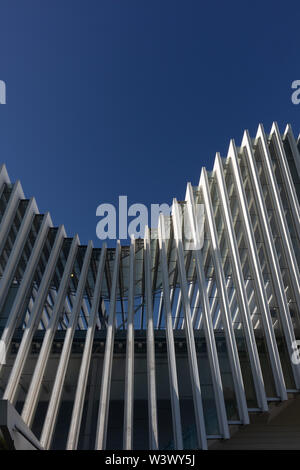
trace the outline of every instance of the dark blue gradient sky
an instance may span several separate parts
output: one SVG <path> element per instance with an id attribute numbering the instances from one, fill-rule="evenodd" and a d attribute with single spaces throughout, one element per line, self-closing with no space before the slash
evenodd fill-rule
<path id="1" fill-rule="evenodd" d="M 202 165 L 212 168 L 215 152 L 220 150 L 224 157 L 231 137 L 239 144 L 244 127 L 254 134 L 260 121 L 268 132 L 273 120 L 277 120 L 282 132 L 286 122 L 291 122 L 297 135 L 300 130 L 300 107 L 291 103 L 291 82 L 300 78 L 300 2 L 243 1 L 107 0 L 0 0 L 0 78 L 7 83 L 7 105 L 0 105 L 0 161 L 5 162 L 12 180 L 20 179 L 26 195 L 36 197 L 40 211 L 49 210 L 55 224 L 64 223 L 69 235 L 78 232 L 82 243 L 91 238 L 100 246 L 96 238 L 96 208 L 102 201 L 117 204 L 118 195 L 128 195 L 128 203 L 170 203 L 173 196 L 183 199 L 187 180 L 197 185 Z"/>

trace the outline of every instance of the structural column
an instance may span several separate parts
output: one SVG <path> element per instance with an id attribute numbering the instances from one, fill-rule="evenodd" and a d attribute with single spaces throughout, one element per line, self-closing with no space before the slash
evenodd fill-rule
<path id="1" fill-rule="evenodd" d="M 29 352 L 32 340 L 44 309 L 44 304 L 47 296 L 51 281 L 56 265 L 65 234 L 64 226 L 60 226 L 57 232 L 54 244 L 42 280 L 35 298 L 29 320 L 24 331 L 20 345 L 9 378 L 3 398 L 8 400 L 12 403 L 14 403 L 17 397 L 18 386 Z"/>
<path id="2" fill-rule="evenodd" d="M 126 450 L 131 450 L 133 446 L 133 418 L 134 396 L 134 302 L 135 280 L 135 241 L 133 236 L 131 239 L 129 263 L 129 280 L 128 303 L 128 308 L 126 352 L 125 390 L 124 405 L 124 418 L 123 441 L 123 448 Z"/>
<path id="3" fill-rule="evenodd" d="M 280 316 L 289 356 L 292 357 L 294 351 L 293 349 L 293 345 L 295 341 L 295 336 L 287 301 L 282 278 L 279 263 L 269 222 L 264 200 L 261 186 L 256 168 L 254 155 L 253 153 L 251 140 L 247 131 L 245 131 L 243 138 L 241 147 L 246 160 L 256 204 L 257 214 L 260 220 L 260 225 L 268 258 L 268 262 L 271 270 L 274 291 L 278 302 Z M 300 389 L 300 364 L 294 364 L 291 360 L 291 365 L 293 372 L 296 388 Z"/>
<path id="4" fill-rule="evenodd" d="M 144 246 L 144 257 L 145 279 L 145 285 L 146 317 L 147 324 L 146 328 L 147 340 L 147 366 L 148 388 L 148 407 L 149 429 L 149 448 L 152 450 L 158 450 L 158 435 L 157 412 L 156 382 L 155 371 L 155 345 L 154 334 L 153 315 L 152 292 L 151 264 L 150 241 L 150 235 L 149 228 L 145 227 Z"/>
<path id="5" fill-rule="evenodd" d="M 271 365 L 276 389 L 278 396 L 283 400 L 287 400 L 287 393 L 277 345 L 270 311 L 261 268 L 255 240 L 254 233 L 248 208 L 246 198 L 239 167 L 237 153 L 235 145 L 231 140 L 228 153 L 228 160 L 233 172 L 234 182 L 239 198 L 240 211 L 244 229 L 244 234 L 247 245 L 251 265 L 254 276 L 254 282 L 256 290 L 257 299 L 261 314 L 266 340 Z"/>
<path id="6" fill-rule="evenodd" d="M 174 235 L 177 251 L 177 260 L 180 279 L 180 284 L 182 295 L 182 301 L 184 312 L 186 338 L 192 389 L 197 433 L 198 445 L 203 450 L 207 449 L 207 442 L 204 418 L 201 392 L 197 356 L 195 344 L 190 305 L 188 295 L 187 279 L 186 276 L 182 238 L 182 220 L 180 216 L 179 208 L 177 200 L 174 198 L 172 209 L 172 218 L 174 230 Z"/>
<path id="7" fill-rule="evenodd" d="M 104 277 L 105 265 L 107 249 L 105 243 L 103 243 L 97 273 L 92 304 L 86 336 L 84 348 L 78 379 L 73 408 L 66 448 L 68 450 L 73 450 L 77 449 L 84 404 L 89 371 L 92 353 L 92 349 L 101 294 L 101 290 Z"/>
<path id="8" fill-rule="evenodd" d="M 67 260 L 56 299 L 51 317 L 47 326 L 43 340 L 42 346 L 35 368 L 27 395 L 22 413 L 22 417 L 26 424 L 31 427 L 38 402 L 42 382 L 44 374 L 48 361 L 54 336 L 57 329 L 57 326 L 68 288 L 71 273 L 75 259 L 79 243 L 77 234 L 73 239 L 69 252 Z"/>
<path id="9" fill-rule="evenodd" d="M 169 373 L 171 405 L 173 428 L 174 448 L 179 450 L 183 448 L 182 430 L 181 421 L 179 396 L 175 350 L 173 329 L 172 314 L 170 298 L 170 294 L 169 279 L 167 257 L 165 221 L 162 213 L 160 215 L 158 231 L 159 241 L 160 255 L 162 274 L 162 287 L 163 291 L 165 320 L 167 348 L 167 353 Z"/>
<path id="10" fill-rule="evenodd" d="M 226 285 L 217 233 L 211 199 L 209 191 L 206 170 L 202 168 L 199 186 L 202 190 L 205 208 L 205 213 L 211 241 L 211 250 L 214 263 L 214 268 L 216 279 L 218 293 L 220 301 L 220 306 L 222 321 L 227 343 L 228 353 L 232 374 L 240 419 L 244 425 L 249 423 L 249 418 L 247 405 L 244 386 L 237 347 L 233 326 Z"/>
<path id="11" fill-rule="evenodd" d="M 110 397 L 111 379 L 113 355 L 114 343 L 114 333 L 115 327 L 116 307 L 117 285 L 118 284 L 121 249 L 120 242 L 118 239 L 115 254 L 115 259 L 114 263 L 112 284 L 111 289 L 110 306 L 108 322 L 106 333 L 106 340 L 103 367 L 98 417 L 95 448 L 97 450 L 105 450 L 106 446 L 107 433 L 108 417 Z"/>
<path id="12" fill-rule="evenodd" d="M 90 241 L 87 247 L 82 268 L 75 298 L 70 319 L 66 332 L 62 351 L 60 357 L 58 367 L 55 378 L 46 416 L 43 427 L 42 433 L 40 439 L 41 445 L 46 449 L 50 448 L 61 400 L 64 382 L 70 357 L 73 339 L 79 316 L 89 268 L 93 245 L 91 241 Z"/>

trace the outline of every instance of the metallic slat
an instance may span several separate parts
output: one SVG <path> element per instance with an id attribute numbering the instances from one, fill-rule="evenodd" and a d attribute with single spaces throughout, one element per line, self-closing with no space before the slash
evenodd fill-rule
<path id="1" fill-rule="evenodd" d="M 247 131 L 245 131 L 242 141 L 241 147 L 246 160 L 251 181 L 253 193 L 255 197 L 257 210 L 261 228 L 272 276 L 274 291 L 277 299 L 281 321 L 288 351 L 290 358 L 293 354 L 293 345 L 295 341 L 295 336 L 282 278 L 278 259 L 274 244 L 273 238 L 260 182 L 255 163 L 255 159 L 253 153 L 251 140 Z M 291 365 L 293 372 L 295 383 L 297 388 L 300 388 L 300 364 L 296 364 L 291 361 Z"/>
<path id="2" fill-rule="evenodd" d="M 250 214 L 248 209 L 246 197 L 242 181 L 235 144 L 231 140 L 228 153 L 228 159 L 232 169 L 235 187 L 239 196 L 240 211 L 241 217 L 244 227 L 244 234 L 248 251 L 251 255 L 249 260 L 252 267 L 253 276 L 257 294 L 257 300 L 261 313 L 269 356 L 273 374 L 276 390 L 279 397 L 283 400 L 287 400 L 287 393 L 279 354 L 275 335 L 272 324 L 271 312 L 270 311 L 266 291 L 264 287 L 264 282 L 255 240 L 254 231 L 252 226 Z"/>
<path id="3" fill-rule="evenodd" d="M 68 450 L 74 450 L 77 448 L 83 411 L 84 402 L 92 353 L 93 342 L 101 295 L 101 289 L 105 273 L 105 266 L 107 249 L 105 243 L 103 243 L 98 268 L 92 304 L 86 336 L 77 385 L 72 414 L 69 430 L 66 448 Z"/>
<path id="4" fill-rule="evenodd" d="M 158 450 L 158 434 L 157 411 L 156 382 L 155 371 L 155 350 L 153 318 L 152 291 L 151 263 L 150 242 L 150 234 L 147 226 L 145 230 L 144 247 L 144 257 L 145 279 L 145 292 L 146 314 L 147 353 L 147 368 L 148 390 L 148 409 L 149 431 L 149 449 L 154 450 Z"/>
<path id="5" fill-rule="evenodd" d="M 39 259 L 47 236 L 48 230 L 52 225 L 51 219 L 49 213 L 45 213 L 43 220 L 31 254 L 29 259 L 20 285 L 16 297 L 12 306 L 4 329 L 0 340 L 5 344 L 7 351 L 9 346 L 17 324 L 21 310 L 24 304 L 24 300 L 28 295 L 36 268 Z M 0 362 L 0 373 L 1 375 L 2 365 Z"/>
<path id="6" fill-rule="evenodd" d="M 49 403 L 47 412 L 40 439 L 41 444 L 45 449 L 49 449 L 51 445 L 52 439 L 62 395 L 63 387 L 69 361 L 75 329 L 77 325 L 83 297 L 92 251 L 93 246 L 92 242 L 89 242 L 86 251 L 75 298 L 68 326 L 66 332 L 57 370 Z"/>
<path id="7" fill-rule="evenodd" d="M 293 220 L 298 236 L 300 241 L 300 207 L 295 188 L 287 160 L 282 141 L 277 124 L 278 123 L 273 123 L 270 134 L 270 138 L 272 139 L 275 144 L 277 156 L 281 171 L 282 177 L 282 181 L 285 188 L 286 195 L 288 200 Z"/>
<path id="8" fill-rule="evenodd" d="M 169 373 L 170 391 L 172 415 L 174 446 L 178 450 L 183 449 L 183 443 L 181 421 L 179 396 L 177 372 L 173 329 L 172 314 L 170 298 L 169 278 L 167 256 L 166 244 L 165 240 L 166 236 L 164 215 L 160 215 L 158 232 L 159 240 L 160 255 L 162 274 L 162 283 L 164 302 L 165 324 L 166 330 L 167 352 L 168 365 Z"/>
<path id="9" fill-rule="evenodd" d="M 245 424 L 249 424 L 249 416 L 248 412 L 244 386 L 238 353 L 229 304 L 228 296 L 222 264 L 222 260 L 214 218 L 211 197 L 208 189 L 207 176 L 204 167 L 201 173 L 199 186 L 202 190 L 205 208 L 205 215 L 207 222 L 211 244 L 212 257 L 213 259 L 218 293 L 223 326 L 225 334 L 229 359 L 235 391 L 240 420 Z"/>
<path id="10" fill-rule="evenodd" d="M 5 164 L 1 164 L 0 169 L 0 191 L 2 192 L 3 185 L 6 184 L 10 184 L 10 178 L 9 178 Z"/>
<path id="11" fill-rule="evenodd" d="M 26 243 L 27 237 L 29 232 L 35 215 L 38 211 L 36 204 L 34 199 L 32 198 L 29 203 L 25 213 L 16 238 L 4 270 L 0 286 L 0 311 L 3 306 L 18 263 L 21 257 L 23 249 Z"/>
<path id="12" fill-rule="evenodd" d="M 52 344 L 61 312 L 65 299 L 70 279 L 71 271 L 72 271 L 79 243 L 79 239 L 76 234 L 71 245 L 58 292 L 51 317 L 46 329 L 41 349 L 33 374 L 22 412 L 22 417 L 26 424 L 31 427 L 38 402 L 42 382 L 50 353 Z"/>
<path id="13" fill-rule="evenodd" d="M 177 200 L 174 198 L 172 208 L 172 219 L 174 230 L 174 235 L 177 251 L 177 258 L 182 296 L 182 300 L 185 322 L 185 329 L 189 364 L 192 388 L 197 433 L 198 447 L 206 451 L 207 447 L 207 443 L 205 425 L 203 411 L 201 391 L 198 367 L 197 355 L 195 345 L 193 326 L 192 323 L 190 305 L 188 297 L 188 291 L 185 267 L 183 246 L 182 239 L 182 227 L 178 204 Z"/>
<path id="14" fill-rule="evenodd" d="M 282 246 L 289 271 L 291 282 L 294 292 L 296 302 L 298 307 L 298 311 L 300 312 L 300 275 L 297 262 L 295 255 L 287 222 L 284 212 L 279 190 L 273 169 L 272 163 L 264 130 L 262 125 L 260 124 L 257 132 L 256 139 L 262 153 L 262 159 L 265 177 L 268 184 L 268 193 L 272 201 L 275 216 L 277 223 L 277 228 L 281 236 L 282 242 Z M 298 220 L 298 226 L 299 224 L 299 218 Z"/>
<path id="15" fill-rule="evenodd" d="M 104 450 L 106 447 L 108 417 L 110 398 L 111 378 L 113 357 L 114 341 L 114 336 L 116 321 L 116 301 L 119 270 L 121 251 L 120 241 L 118 239 L 115 254 L 111 292 L 109 314 L 108 323 L 106 333 L 106 340 L 103 367 L 101 388 L 96 435 L 95 448 L 97 450 Z"/>
<path id="16" fill-rule="evenodd" d="M 124 450 L 132 450 L 133 442 L 133 416 L 134 394 L 134 310 L 135 264 L 135 241 L 132 236 L 130 248 L 129 283 L 128 301 L 127 324 L 126 356 L 125 386 L 124 409 L 123 445 Z"/>
<path id="17" fill-rule="evenodd" d="M 290 146 L 291 151 L 294 161 L 299 180 L 300 178 L 300 154 L 298 148 L 297 143 L 294 136 L 293 131 L 289 123 L 286 127 L 284 134 L 283 140 L 287 139 L 288 142 Z M 299 139 L 298 137 L 298 141 L 299 143 Z"/>
<path id="18" fill-rule="evenodd" d="M 221 155 L 217 154 L 215 159 L 214 172 L 219 193 L 223 216 L 225 220 L 225 227 L 228 244 L 235 287 L 236 289 L 238 306 L 244 329 L 244 333 L 247 346 L 256 394 L 258 406 L 264 411 L 268 411 L 268 406 L 261 367 L 250 314 L 248 302 L 238 250 L 237 242 L 234 229 L 231 215 L 228 208 L 229 203 L 225 187 L 225 183 L 222 171 Z"/>
<path id="19" fill-rule="evenodd" d="M 17 210 L 18 204 L 20 199 L 24 198 L 24 194 L 21 185 L 19 181 L 15 181 L 17 182 L 13 186 L 13 188 L 3 216 L 1 220 L 0 227 L 0 254 L 2 253 L 6 240 L 8 234 L 14 219 L 15 214 Z"/>
<path id="20" fill-rule="evenodd" d="M 20 379 L 29 352 L 32 339 L 41 317 L 44 305 L 52 277 L 65 234 L 63 226 L 60 226 L 57 232 L 56 238 L 44 274 L 35 299 L 29 320 L 24 331 L 17 355 L 15 359 L 9 379 L 4 393 L 4 397 L 13 403 L 17 396 L 17 392 Z"/>
<path id="21" fill-rule="evenodd" d="M 214 392 L 220 432 L 226 440 L 230 437 L 223 391 L 219 362 L 210 309 L 206 286 L 206 281 L 203 266 L 203 262 L 200 243 L 200 236 L 201 228 L 198 223 L 196 217 L 196 208 L 191 185 L 188 183 L 186 193 L 187 209 L 188 216 L 191 229 L 191 233 L 194 244 L 194 248 L 192 251 L 195 262 L 198 286 L 202 290 L 200 298 L 202 309 L 203 321 L 208 357 L 210 366 Z"/>

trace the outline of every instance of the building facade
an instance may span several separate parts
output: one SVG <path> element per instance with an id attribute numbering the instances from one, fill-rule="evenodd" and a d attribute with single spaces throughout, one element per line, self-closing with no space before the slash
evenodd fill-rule
<path id="1" fill-rule="evenodd" d="M 1 342 L 5 350 L 0 366 L 0 427 L 2 448 L 88 449 L 207 449 L 209 445 L 230 440 L 234 426 L 251 426 L 251 416 L 269 414 L 272 403 L 284 403 L 300 391 L 300 365 L 296 342 L 299 337 L 300 305 L 300 206 L 300 148 L 289 125 L 282 136 L 275 122 L 267 135 L 261 124 L 254 139 L 245 131 L 240 148 L 231 140 L 226 159 L 216 154 L 212 172 L 202 168 L 198 186 L 187 185 L 185 201 L 173 200 L 171 216 L 160 216 L 158 229 L 147 229 L 144 239 L 131 240 L 130 246 L 122 246 L 117 240 L 115 248 L 94 248 L 92 243 L 81 245 L 78 236 L 68 237 L 63 226 L 54 227 L 49 213 L 40 214 L 34 198 L 26 200 L 20 182 L 11 183 L 4 164 L 0 171 L 0 322 Z M 204 206 L 204 219 L 200 227 L 196 212 L 197 204 Z M 184 235 L 183 225 L 188 223 L 193 243 L 192 248 Z"/>

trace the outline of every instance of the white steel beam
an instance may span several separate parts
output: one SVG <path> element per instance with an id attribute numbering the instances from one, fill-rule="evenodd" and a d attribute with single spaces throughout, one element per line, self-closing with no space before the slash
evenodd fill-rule
<path id="1" fill-rule="evenodd" d="M 129 266 L 129 282 L 127 322 L 126 356 L 125 386 L 124 409 L 123 445 L 123 449 L 128 450 L 132 450 L 133 446 L 133 418 L 134 396 L 134 305 L 135 283 L 135 240 L 133 236 L 131 239 Z"/>
<path id="2" fill-rule="evenodd" d="M 62 225 L 58 230 L 52 250 L 40 285 L 35 299 L 29 320 L 24 331 L 20 345 L 9 378 L 3 398 L 8 400 L 13 403 L 16 400 L 17 396 L 18 387 L 21 375 L 25 365 L 34 333 L 39 323 L 43 311 L 43 307 L 45 302 L 52 277 L 63 241 L 63 237 L 65 236 L 65 231 Z"/>
<path id="3" fill-rule="evenodd" d="M 283 138 L 283 140 L 287 140 L 289 144 L 294 161 L 297 172 L 299 178 L 300 180 L 300 156 L 297 144 L 291 127 L 289 123 L 286 127 Z"/>
<path id="4" fill-rule="evenodd" d="M 36 204 L 34 199 L 32 198 L 29 203 L 25 213 L 16 238 L 3 273 L 0 285 L 0 311 L 3 306 L 18 263 L 22 254 L 23 249 L 35 215 L 38 211 Z"/>
<path id="5" fill-rule="evenodd" d="M 147 368 L 148 390 L 148 409 L 149 431 L 149 448 L 152 450 L 158 450 L 158 435 L 157 412 L 156 382 L 155 371 L 155 344 L 154 333 L 153 316 L 152 293 L 151 261 L 150 242 L 150 237 L 149 228 L 145 227 L 144 246 L 145 292 L 146 313 L 147 355 Z"/>
<path id="6" fill-rule="evenodd" d="M 232 375 L 240 420 L 245 424 L 249 424 L 249 417 L 242 374 L 233 326 L 225 278 L 222 265 L 222 261 L 216 228 L 214 218 L 212 203 L 209 191 L 206 171 L 203 167 L 200 178 L 199 186 L 202 191 L 208 228 L 211 242 L 211 249 L 215 273 L 223 326 L 225 334 L 229 359 Z"/>
<path id="7" fill-rule="evenodd" d="M 51 445 L 55 426 L 61 401 L 64 382 L 70 357 L 73 339 L 78 321 L 78 317 L 80 312 L 87 276 L 89 268 L 93 245 L 90 240 L 86 250 L 83 264 L 80 275 L 79 281 L 70 319 L 67 328 L 56 374 L 46 415 L 40 439 L 41 444 L 45 449 L 49 449 Z"/>
<path id="8" fill-rule="evenodd" d="M 277 124 L 274 122 L 271 129 L 270 136 L 274 143 L 276 148 L 276 152 L 282 176 L 282 181 L 284 185 L 287 198 L 288 199 L 291 212 L 296 231 L 300 241 L 300 207 L 295 188 L 290 171 L 282 141 Z"/>
<path id="9" fill-rule="evenodd" d="M 10 184 L 10 181 L 5 164 L 1 164 L 0 169 L 0 190 L 2 193 L 2 188 L 4 184 Z"/>
<path id="10" fill-rule="evenodd" d="M 52 225 L 51 219 L 49 213 L 45 213 L 43 220 L 31 254 L 29 259 L 20 285 L 16 296 L 12 306 L 0 340 L 5 344 L 7 351 L 16 327 L 17 322 L 24 303 L 24 299 L 27 297 L 36 268 L 41 255 L 41 254 L 47 235 L 49 229 Z M 0 374 L 2 369 L 2 364 L 0 364 Z"/>
<path id="11" fill-rule="evenodd" d="M 169 278 L 167 257 L 165 221 L 163 214 L 160 214 L 158 230 L 160 254 L 160 258 L 162 273 L 162 284 L 164 303 L 164 308 L 167 348 L 167 354 L 169 374 L 170 391 L 172 415 L 174 446 L 178 450 L 183 449 L 183 444 L 181 420 L 178 384 L 175 348 L 174 341 L 172 315 L 170 296 Z"/>
<path id="12" fill-rule="evenodd" d="M 110 399 L 111 380 L 114 344 L 114 335 L 116 323 L 116 301 L 121 251 L 120 241 L 118 239 L 115 254 L 111 292 L 109 314 L 108 323 L 106 333 L 106 340 L 102 374 L 102 378 L 98 416 L 96 435 L 95 448 L 97 450 L 105 450 L 106 446 L 108 418 Z"/>
<path id="13" fill-rule="evenodd" d="M 107 248 L 105 243 L 103 243 L 98 267 L 91 310 L 89 317 L 89 321 L 86 335 L 84 349 L 82 357 L 75 396 L 73 407 L 66 448 L 68 450 L 73 450 L 77 449 L 84 404 L 89 371 L 91 360 L 94 336 L 100 301 L 102 284 L 103 284 Z"/>
<path id="14" fill-rule="evenodd" d="M 279 263 L 269 222 L 260 182 L 255 163 L 251 140 L 247 131 L 245 131 L 243 138 L 241 147 L 246 160 L 252 186 L 252 190 L 255 197 L 258 214 L 261 224 L 261 228 L 268 257 L 268 261 L 271 271 L 274 291 L 277 299 L 281 321 L 288 351 L 290 358 L 293 354 L 293 345 L 295 341 L 295 336 L 282 278 Z M 296 388 L 300 389 L 300 364 L 294 364 L 291 360 L 291 365 L 293 372 Z"/>
<path id="15" fill-rule="evenodd" d="M 282 202 L 280 197 L 279 190 L 273 169 L 271 158 L 264 130 L 262 124 L 260 124 L 257 133 L 256 138 L 262 157 L 263 169 L 268 186 L 268 191 L 273 205 L 275 218 L 277 223 L 276 225 L 282 240 L 282 246 L 288 268 L 296 302 L 298 307 L 298 311 L 300 312 L 300 275 L 297 262 L 294 251 L 289 230 L 283 208 Z M 298 220 L 298 226 L 299 224 L 299 218 Z"/>
<path id="16" fill-rule="evenodd" d="M 210 366 L 214 392 L 218 419 L 220 432 L 224 439 L 228 439 L 230 436 L 226 412 L 219 362 L 216 345 L 210 309 L 210 306 L 207 294 L 206 281 L 204 272 L 202 254 L 200 246 L 200 236 L 201 228 L 198 223 L 196 216 L 196 208 L 191 183 L 187 185 L 186 199 L 187 203 L 187 210 L 191 229 L 191 233 L 194 244 L 193 254 L 192 255 L 195 261 L 198 286 L 200 294 L 200 299 L 201 303 L 204 329 L 207 348 L 207 352 Z"/>
<path id="17" fill-rule="evenodd" d="M 231 264 L 240 316 L 243 324 L 243 328 L 249 356 L 258 405 L 263 411 L 267 411 L 268 407 L 263 378 L 261 367 L 250 314 L 248 302 L 238 250 L 233 223 L 229 207 L 229 202 L 226 190 L 224 177 L 222 169 L 222 163 L 220 155 L 217 152 L 214 167 L 214 173 L 219 193 L 223 215 L 225 223 L 225 229 L 230 256 L 231 260 Z"/>
<path id="18" fill-rule="evenodd" d="M 287 393 L 279 354 L 275 335 L 272 324 L 272 320 L 266 292 L 265 285 L 261 268 L 252 224 L 242 180 L 238 160 L 237 151 L 233 140 L 231 140 L 228 152 L 228 160 L 233 172 L 234 182 L 239 199 L 241 217 L 244 228 L 244 234 L 248 252 L 252 256 L 249 256 L 249 260 L 252 267 L 253 276 L 256 290 L 258 304 L 261 312 L 262 320 L 264 327 L 265 336 L 277 394 L 283 400 L 287 400 Z"/>
<path id="19" fill-rule="evenodd" d="M 183 246 L 182 239 L 182 224 L 177 200 L 174 198 L 172 208 L 172 218 L 174 230 L 174 235 L 177 252 L 177 259 L 180 281 L 185 322 L 185 330 L 188 354 L 188 358 L 192 388 L 197 434 L 198 447 L 206 451 L 207 447 L 207 442 L 204 418 L 201 392 L 197 356 L 195 344 L 193 327 L 192 323 L 190 305 L 188 297 L 188 291 L 185 267 Z"/>
<path id="20" fill-rule="evenodd" d="M 0 254 L 1 254 L 6 241 L 7 236 L 14 219 L 20 199 L 24 198 L 24 194 L 21 185 L 18 180 L 14 185 L 8 202 L 0 224 Z"/>
<path id="21" fill-rule="evenodd" d="M 31 381 L 22 412 L 22 417 L 26 424 L 31 427 L 37 406 L 43 378 L 51 350 L 52 344 L 61 312 L 66 296 L 71 274 L 76 256 L 79 243 L 79 239 L 76 234 L 71 245 L 66 263 L 58 292 L 51 317 L 47 326 L 43 340 L 42 346 L 38 358 Z"/>

